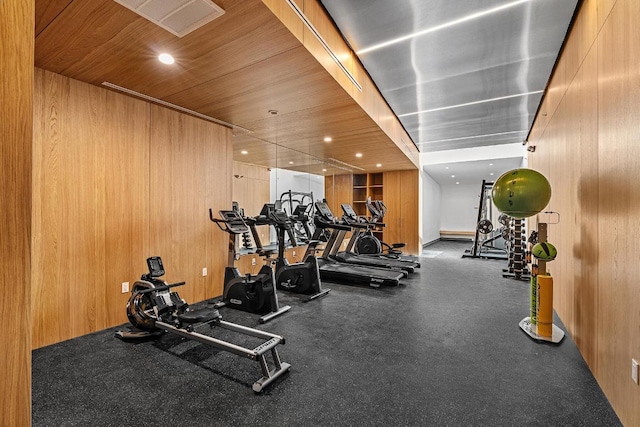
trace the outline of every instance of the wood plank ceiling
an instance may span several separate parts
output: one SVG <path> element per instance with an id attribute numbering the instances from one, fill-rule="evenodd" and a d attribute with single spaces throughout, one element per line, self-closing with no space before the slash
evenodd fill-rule
<path id="1" fill-rule="evenodd" d="M 415 169 L 416 165 L 395 144 L 380 127 L 335 80 L 301 42 L 270 10 L 261 0 L 216 0 L 225 11 L 224 15 L 180 39 L 111 0 L 36 0 L 35 66 L 95 85 L 107 82 L 252 131 L 248 133 L 235 130 L 234 159 L 244 162 L 319 173 L 328 167 L 323 161 L 333 159 L 370 171 Z M 176 65 L 166 66 L 157 61 L 157 54 L 169 51 L 176 59 Z M 322 142 L 325 135 L 334 138 L 331 143 Z M 364 153 L 360 159 L 355 157 L 356 152 Z M 270 109 L 278 111 L 277 115 L 269 114 Z M 383 163 L 383 168 L 376 168 L 376 163 Z"/>

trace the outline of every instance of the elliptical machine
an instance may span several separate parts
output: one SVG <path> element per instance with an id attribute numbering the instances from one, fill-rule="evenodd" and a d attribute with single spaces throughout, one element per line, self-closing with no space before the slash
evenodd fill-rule
<path id="1" fill-rule="evenodd" d="M 236 247 L 236 237 L 249 231 L 249 228 L 240 214 L 234 210 L 224 210 L 218 211 L 222 219 L 214 218 L 213 211 L 209 208 L 209 217 L 221 230 L 229 233 L 228 256 L 228 264 L 225 270 L 223 298 L 221 302 L 216 304 L 216 308 L 227 306 L 244 311 L 262 315 L 259 319 L 259 323 L 264 323 L 290 310 L 290 306 L 279 307 L 277 295 L 274 288 L 275 278 L 270 258 L 274 251 L 260 250 L 259 255 L 266 257 L 266 262 L 256 275 L 247 274 L 243 276 L 235 266 L 235 262 L 237 258 Z"/>
<path id="2" fill-rule="evenodd" d="M 259 393 L 268 385 L 290 369 L 290 364 L 281 362 L 276 346 L 285 343 L 284 337 L 222 320 L 222 318 L 217 309 L 207 307 L 196 309 L 191 307 L 175 292 L 171 288 L 184 285 L 185 282 L 169 284 L 159 278 L 165 274 L 161 257 L 151 257 L 146 260 L 150 273 L 142 275 L 141 280 L 135 282 L 132 288 L 132 293 L 127 303 L 127 315 L 131 324 L 135 327 L 135 331 L 116 331 L 115 336 L 126 341 L 146 339 L 156 337 L 166 332 L 197 341 L 258 362 L 263 376 L 252 385 L 254 392 Z M 252 349 L 196 332 L 195 328 L 205 324 L 213 328 L 218 327 L 265 340 L 264 342 Z M 270 351 L 275 368 L 270 370 L 266 356 Z"/>
<path id="3" fill-rule="evenodd" d="M 271 224 L 276 228 L 278 239 L 278 256 L 275 263 L 276 268 L 275 277 L 276 288 L 279 290 L 308 295 L 304 302 L 307 302 L 326 295 L 330 292 L 330 289 L 323 290 L 322 287 L 318 262 L 315 256 L 315 248 L 321 242 L 318 240 L 310 240 L 307 242 L 308 248 L 303 261 L 290 265 L 284 254 L 286 245 L 285 238 L 285 233 L 289 235 L 289 239 L 294 247 L 297 246 L 292 222 L 285 211 L 276 208 L 273 204 L 265 205 L 267 208 L 267 216 Z"/>

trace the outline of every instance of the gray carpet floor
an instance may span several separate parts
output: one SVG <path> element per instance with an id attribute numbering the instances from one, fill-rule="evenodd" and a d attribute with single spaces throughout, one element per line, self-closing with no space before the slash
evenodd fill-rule
<path id="1" fill-rule="evenodd" d="M 281 358 L 292 365 L 291 371 L 260 395 L 254 394 L 250 385 L 260 376 L 258 363 L 168 334 L 155 341 L 132 344 L 114 338 L 114 328 L 33 351 L 33 426 L 442 426 L 617 426 L 621 424 L 569 336 L 558 346 L 534 342 L 519 329 L 518 322 L 528 314 L 528 283 L 501 277 L 505 261 L 460 258 L 469 243 L 439 242 L 428 247 L 420 270 L 397 287 L 380 289 L 325 283 L 330 295 L 304 305 L 295 295 L 280 293 L 280 303 L 292 305 L 291 312 L 260 326 L 255 315 L 221 308 L 223 319 L 286 336 L 286 345 L 280 347 Z M 207 333 L 247 346 L 250 342 L 230 333 L 216 329 Z"/>

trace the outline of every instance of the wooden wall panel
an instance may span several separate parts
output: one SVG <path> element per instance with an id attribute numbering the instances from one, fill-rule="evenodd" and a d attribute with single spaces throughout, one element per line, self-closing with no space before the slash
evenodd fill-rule
<path id="1" fill-rule="evenodd" d="M 340 205 L 343 203 L 353 203 L 353 177 L 350 173 L 343 175 L 335 175 L 331 177 L 325 177 L 325 198 L 330 209 L 337 216 L 342 216 L 342 211 Z"/>
<path id="2" fill-rule="evenodd" d="M 104 158 L 104 210 L 105 214 L 104 237 L 105 251 L 104 276 L 105 290 L 102 298 L 98 303 L 99 308 L 97 330 L 123 322 L 123 310 L 129 295 L 121 293 L 121 283 L 138 278 L 146 269 L 145 260 L 149 253 L 149 229 L 146 225 L 149 217 L 150 202 L 149 191 L 149 173 L 150 161 L 148 140 L 150 136 L 149 109 L 148 103 L 119 95 L 113 92 L 106 92 L 105 102 L 108 107 L 105 124 L 105 142 L 103 148 Z"/>
<path id="3" fill-rule="evenodd" d="M 61 78 L 57 75 L 36 69 L 34 85 L 34 114 L 33 199 L 32 215 L 33 219 L 32 265 L 33 347 L 38 347 L 63 340 L 69 336 L 64 330 L 67 319 L 64 317 L 70 312 L 69 297 L 70 288 L 61 286 L 62 279 L 58 266 L 60 262 L 60 251 L 58 247 L 63 240 L 60 210 L 60 205 L 55 202 L 61 198 L 60 169 L 63 165 L 61 157 L 64 150 L 64 139 L 69 127 L 68 112 L 68 101 L 70 90 L 70 80 Z"/>
<path id="4" fill-rule="evenodd" d="M 640 19 L 640 3 L 635 0 L 618 0 L 604 23 L 598 38 L 598 149 L 599 193 L 598 216 L 599 245 L 598 270 L 599 285 L 598 294 L 598 380 L 624 425 L 640 425 L 640 388 L 631 381 L 629 370 L 631 358 L 640 359 L 640 283 L 638 279 L 638 256 L 640 249 L 638 234 L 640 226 L 640 132 L 637 113 L 640 109 L 640 34 L 637 30 L 637 23 Z"/>
<path id="5" fill-rule="evenodd" d="M 231 133 L 229 129 L 36 68 L 34 102 L 33 219 L 32 268 L 33 348 L 39 347 L 126 322 L 125 305 L 129 294 L 121 294 L 121 283 L 127 281 L 132 284 L 146 269 L 145 258 L 154 255 L 163 256 L 167 267 L 167 281 L 188 281 L 181 294 L 189 303 L 221 295 L 223 271 L 226 260 L 226 235 L 215 232 L 208 218 L 208 207 L 219 209 L 230 205 L 232 164 Z M 208 267 L 208 276 L 202 277 L 202 267 Z"/>
<path id="6" fill-rule="evenodd" d="M 384 220 L 386 226 L 384 232 L 384 240 L 389 244 L 402 242 L 407 244 L 402 252 L 417 255 L 421 249 L 419 227 L 419 199 L 418 195 L 419 179 L 419 171 L 403 171 L 383 172 L 383 198 L 388 210 Z"/>
<path id="7" fill-rule="evenodd" d="M 561 213 L 560 224 L 549 226 L 549 240 L 558 245 L 559 259 L 547 265 L 556 279 L 554 302 L 556 310 L 624 425 L 640 425 L 640 413 L 637 409 L 640 396 L 640 388 L 630 379 L 631 358 L 640 359 L 640 285 L 637 279 L 637 257 L 640 247 L 637 231 L 640 227 L 640 131 L 637 125 L 637 112 L 640 108 L 640 61 L 637 54 L 640 49 L 640 35 L 635 29 L 640 13 L 640 3 L 633 0 L 601 1 L 584 1 L 563 54 L 565 67 L 555 71 L 565 75 L 551 80 L 550 93 L 557 95 L 557 108 L 551 116 L 544 117 L 542 107 L 529 139 L 529 145 L 537 145 L 536 152 L 529 155 L 529 165 L 549 177 L 553 191 L 549 208 Z M 539 214 L 536 220 L 549 222 L 549 218 Z M 574 74 L 571 64 L 579 65 Z"/>
<path id="8" fill-rule="evenodd" d="M 124 307 L 128 296 L 121 293 L 121 282 L 133 280 L 143 272 L 145 248 L 148 243 L 148 104 L 51 73 L 37 69 L 35 82 L 34 137 L 34 174 L 33 221 L 34 231 L 32 276 L 34 281 L 32 302 L 34 310 L 33 345 L 38 347 L 105 328 L 125 321 Z M 111 126 L 112 120 L 119 120 L 118 126 Z"/>
<path id="9" fill-rule="evenodd" d="M 220 242 L 219 247 L 225 247 L 223 233 L 217 233 L 208 217 L 208 208 L 216 210 L 230 207 L 230 191 L 224 193 L 222 201 L 207 200 L 209 169 L 216 168 L 219 162 L 210 148 L 220 145 L 217 125 L 160 107 L 151 106 L 151 143 L 150 192 L 151 196 L 150 217 L 150 245 L 153 255 L 162 256 L 167 272 L 167 281 L 186 281 L 187 285 L 180 290 L 181 296 L 188 301 L 199 301 L 216 295 L 212 281 L 221 282 L 220 277 L 202 276 L 202 268 L 209 268 L 206 250 L 209 240 L 214 239 Z M 227 165 L 224 161 L 221 170 L 226 170 Z M 209 185 L 220 185 L 215 180 Z"/>
<path id="10" fill-rule="evenodd" d="M 0 151 L 0 186 L 2 193 L 2 207 L 0 211 L 0 293 L 0 317 L 3 322 L 0 332 L 0 389 L 2 393 L 0 400 L 0 426 L 27 426 L 31 424 L 31 342 L 30 337 L 32 313 L 29 301 L 31 292 L 30 267 L 31 211 L 31 174 L 32 152 L 34 1 L 8 0 L 0 2 L 0 84 Z"/>

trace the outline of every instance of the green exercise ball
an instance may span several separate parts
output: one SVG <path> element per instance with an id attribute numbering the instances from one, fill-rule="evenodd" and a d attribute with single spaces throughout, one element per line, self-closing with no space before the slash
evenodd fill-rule
<path id="1" fill-rule="evenodd" d="M 525 168 L 519 168 L 505 173 L 496 180 L 492 189 L 492 198 L 493 202 L 499 211 L 511 217 L 518 218 L 526 218 L 537 214 L 543 210 L 547 205 L 551 197 L 551 188 L 547 179 L 540 173 L 534 170 Z"/>

